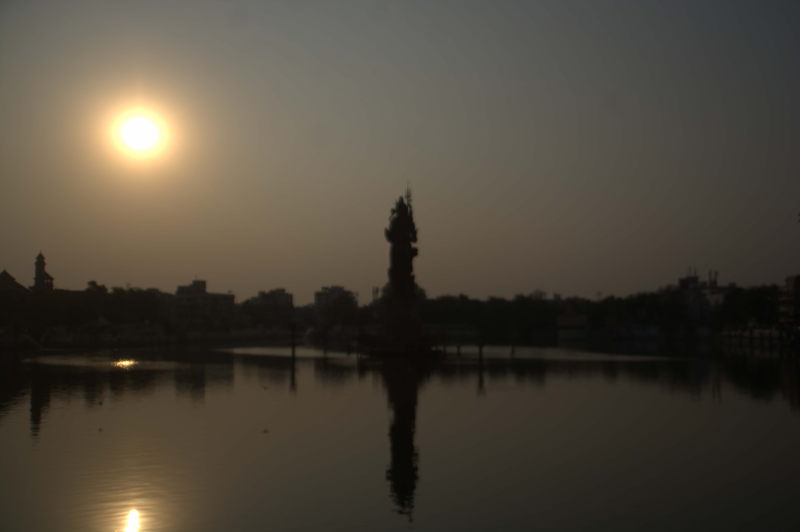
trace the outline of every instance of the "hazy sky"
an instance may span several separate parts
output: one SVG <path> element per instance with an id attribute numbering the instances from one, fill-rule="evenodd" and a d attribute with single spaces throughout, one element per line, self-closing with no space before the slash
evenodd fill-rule
<path id="1" fill-rule="evenodd" d="M 664 286 L 692 267 L 720 270 L 720 281 L 747 285 L 778 282 L 800 270 L 800 6 L 798 1 L 388 1 L 62 1 L 0 0 L 0 266 L 31 285 L 34 256 L 43 250 L 57 286 L 79 289 L 90 279 L 112 286 L 155 287 L 169 291 L 196 278 L 208 279 L 210 291 L 233 291 L 241 301 L 262 289 L 285 287 L 303 304 L 322 285 L 343 284 L 368 301 L 370 287 L 386 283 L 389 251 L 383 233 L 393 201 L 411 183 L 420 238 L 416 280 L 432 295 L 510 296 L 538 289 L 568 295 L 625 294 Z M 140 162 L 111 147 L 107 131 L 115 117 L 133 103 L 151 106 L 169 125 L 172 141 L 160 158 Z"/>

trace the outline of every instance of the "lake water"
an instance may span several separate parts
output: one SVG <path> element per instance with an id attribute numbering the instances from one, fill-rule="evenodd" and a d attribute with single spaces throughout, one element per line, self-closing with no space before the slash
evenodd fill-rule
<path id="1" fill-rule="evenodd" d="M 299 349 L 294 360 L 284 348 L 244 348 L 226 352 L 179 353 L 147 351 L 41 356 L 18 365 L 0 366 L 0 531 L 82 531 L 453 530 L 800 530 L 800 370 L 792 360 L 734 359 L 724 360 L 613 356 L 552 349 L 488 348 L 480 359 L 474 351 L 431 363 L 368 360 L 349 355 Z"/>

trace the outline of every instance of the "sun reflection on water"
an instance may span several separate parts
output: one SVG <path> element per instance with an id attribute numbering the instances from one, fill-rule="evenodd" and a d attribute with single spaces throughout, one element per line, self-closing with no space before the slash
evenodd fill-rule
<path id="1" fill-rule="evenodd" d="M 128 513 L 127 520 L 127 524 L 123 532 L 139 532 L 140 528 L 139 517 L 139 513 L 137 509 L 133 509 Z"/>
<path id="2" fill-rule="evenodd" d="M 119 360 L 114 363 L 114 367 L 115 366 L 119 368 L 127 369 L 133 366 L 137 363 L 135 360 L 127 359 L 123 359 L 125 360 Z"/>

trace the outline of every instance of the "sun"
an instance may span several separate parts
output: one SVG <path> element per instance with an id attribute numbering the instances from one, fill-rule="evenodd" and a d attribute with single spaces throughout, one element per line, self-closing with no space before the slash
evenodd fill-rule
<path id="1" fill-rule="evenodd" d="M 159 142 L 161 135 L 158 127 L 153 120 L 145 116 L 135 116 L 125 120 L 121 126 L 120 131 L 120 136 L 124 144 L 131 149 L 135 151 L 144 151 L 153 149 Z"/>
<path id="2" fill-rule="evenodd" d="M 164 122 L 156 114 L 146 110 L 135 109 L 121 115 L 116 119 L 113 129 L 113 134 L 116 144 L 125 152 L 136 157 L 150 157 L 159 154 L 165 147 L 167 135 L 167 129 Z"/>

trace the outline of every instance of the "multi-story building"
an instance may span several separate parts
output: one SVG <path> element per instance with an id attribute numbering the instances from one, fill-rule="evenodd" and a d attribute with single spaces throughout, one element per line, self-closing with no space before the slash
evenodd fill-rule
<path id="1" fill-rule="evenodd" d="M 229 294 L 211 293 L 207 291 L 206 280 L 194 280 L 188 285 L 177 287 L 176 294 L 172 301 L 172 317 L 178 323 L 190 329 L 216 329 L 228 327 L 233 322 L 235 311 L 235 295 Z"/>

